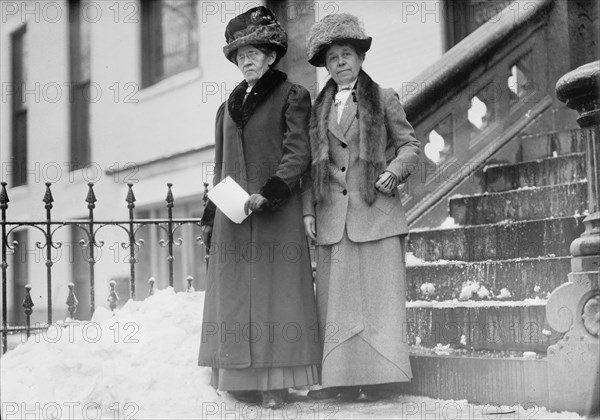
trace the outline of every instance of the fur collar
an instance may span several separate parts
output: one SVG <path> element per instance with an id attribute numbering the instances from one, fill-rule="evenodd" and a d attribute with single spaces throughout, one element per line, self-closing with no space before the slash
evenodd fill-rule
<path id="1" fill-rule="evenodd" d="M 243 128 L 256 109 L 267 96 L 281 83 L 287 79 L 287 75 L 279 70 L 273 69 L 269 69 L 257 82 L 245 102 L 244 99 L 248 85 L 245 80 L 238 84 L 231 94 L 227 103 L 229 114 L 239 128 Z"/>
<path id="2" fill-rule="evenodd" d="M 357 90 L 357 114 L 359 122 L 359 164 L 363 173 L 360 189 L 362 197 L 368 205 L 372 205 L 376 199 L 375 184 L 379 175 L 386 167 L 385 151 L 386 145 L 386 132 L 384 111 L 380 96 L 380 87 L 365 72 L 361 70 L 358 77 Z M 329 179 L 329 169 L 330 155 L 328 133 L 328 127 L 329 115 L 337 88 L 334 80 L 330 79 L 316 99 L 313 107 L 310 128 L 311 147 L 313 151 L 313 162 L 314 196 L 318 203 L 326 196 Z"/>

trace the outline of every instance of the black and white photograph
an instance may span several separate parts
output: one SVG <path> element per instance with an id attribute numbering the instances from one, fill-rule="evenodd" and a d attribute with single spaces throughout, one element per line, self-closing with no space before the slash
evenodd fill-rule
<path id="1" fill-rule="evenodd" d="M 371 420 L 600 420 L 600 0 L 0 0 L 0 221 L 1 232 L 0 419 L 5 420 Z"/>

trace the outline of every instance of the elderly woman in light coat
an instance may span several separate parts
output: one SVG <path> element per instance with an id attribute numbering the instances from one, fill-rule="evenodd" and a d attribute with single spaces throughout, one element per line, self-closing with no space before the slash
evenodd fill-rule
<path id="1" fill-rule="evenodd" d="M 419 161 L 420 145 L 394 90 L 381 88 L 361 68 L 372 41 L 365 33 L 357 18 L 348 14 L 333 14 L 312 26 L 307 42 L 309 62 L 315 66 L 325 66 L 331 77 L 316 99 L 311 115 L 310 134 L 312 153 L 312 177 L 304 180 L 303 191 L 304 224 L 307 235 L 317 243 L 317 273 L 316 288 L 318 315 L 323 348 L 322 373 L 322 389 L 309 392 L 312 398 L 327 398 L 341 395 L 365 402 L 378 400 L 380 396 L 378 384 L 409 381 L 412 377 L 406 335 L 404 238 L 407 233 L 407 222 L 397 186 L 406 180 Z"/>
<path id="2" fill-rule="evenodd" d="M 218 110 L 216 124 L 214 185 L 229 175 L 250 194 L 245 209 L 254 211 L 240 225 L 231 221 L 211 203 L 206 208 L 202 221 L 205 242 L 212 233 L 207 288 L 205 297 L 199 365 L 213 367 L 212 384 L 219 389 L 228 391 L 241 402 L 261 403 L 270 409 L 283 405 L 287 388 L 318 384 L 318 366 L 321 360 L 321 352 L 316 325 L 316 306 L 307 240 L 304 233 L 301 196 L 299 181 L 310 165 L 310 151 L 308 129 L 311 105 L 309 92 L 299 85 L 287 81 L 287 76 L 273 67 L 286 52 L 287 35 L 272 12 L 264 7 L 256 7 L 231 20 L 227 26 L 224 52 L 227 58 L 239 68 L 244 78 Z"/>

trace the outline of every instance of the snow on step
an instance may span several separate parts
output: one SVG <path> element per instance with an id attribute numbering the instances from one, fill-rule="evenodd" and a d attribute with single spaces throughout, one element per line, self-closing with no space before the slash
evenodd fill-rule
<path id="1" fill-rule="evenodd" d="M 482 287 L 486 287 L 489 297 L 500 295 L 503 288 L 509 289 L 511 296 L 508 300 L 520 300 L 537 297 L 544 298 L 553 290 L 565 281 L 570 270 L 570 257 L 566 256 L 560 257 L 553 256 L 534 258 L 522 258 L 503 260 L 490 260 L 474 262 L 440 260 L 436 261 L 424 261 L 410 253 L 406 253 L 407 271 L 407 296 L 409 300 L 427 299 L 444 300 L 458 299 L 464 287 L 468 282 L 477 283 Z M 481 299 L 486 299 L 485 293 L 481 290 L 477 290 L 476 295 Z M 422 290 L 424 284 L 431 284 L 426 291 Z"/>

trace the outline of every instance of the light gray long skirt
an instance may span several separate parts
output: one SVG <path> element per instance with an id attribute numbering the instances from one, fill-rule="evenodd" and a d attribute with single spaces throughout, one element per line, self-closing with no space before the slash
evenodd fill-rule
<path id="1" fill-rule="evenodd" d="M 365 243 L 353 243 L 345 233 L 339 244 L 317 247 L 317 280 L 316 289 L 319 325 L 324 348 L 321 377 L 323 387 L 374 384 L 409 381 L 412 377 L 406 331 L 406 281 L 403 237 L 398 236 Z"/>
<path id="2" fill-rule="evenodd" d="M 211 385 L 216 389 L 234 391 L 259 390 L 258 391 L 274 390 L 307 386 L 313 385 L 318 383 L 318 367 L 315 365 L 301 365 L 303 366 L 262 368 L 224 369 L 212 368 Z"/>

